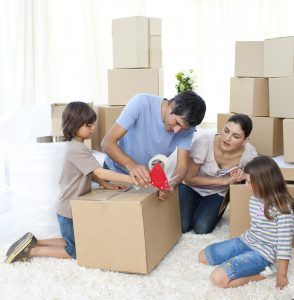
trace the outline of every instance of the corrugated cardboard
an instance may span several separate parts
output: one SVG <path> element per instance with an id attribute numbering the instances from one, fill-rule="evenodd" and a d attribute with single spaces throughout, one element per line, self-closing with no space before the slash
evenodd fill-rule
<path id="1" fill-rule="evenodd" d="M 269 116 L 269 96 L 268 79 L 264 78 L 238 78 L 234 77 L 236 78 L 231 78 L 230 89 L 230 112 L 241 113 L 246 114 L 252 116 Z"/>
<path id="2" fill-rule="evenodd" d="M 239 185 L 231 185 L 230 188 L 230 237 L 233 238 L 239 236 L 247 230 L 250 226 L 249 202 L 250 196 L 251 196 L 250 192 L 247 187 L 243 184 Z M 287 186 L 291 195 L 294 197 L 294 184 L 288 184 Z M 292 247 L 294 247 L 294 238 L 292 242 Z"/>
<path id="3" fill-rule="evenodd" d="M 179 209 L 178 192 L 173 193 L 170 198 L 164 201 L 158 200 L 158 192 L 153 189 L 142 189 L 138 191 L 132 189 L 125 192 L 117 192 L 101 190 L 96 190 L 82 196 L 75 200 L 71 201 L 75 234 L 77 257 L 77 261 L 80 266 L 132 273 L 138 273 L 145 274 L 151 271 L 177 242 L 181 235 L 181 230 Z"/>
<path id="4" fill-rule="evenodd" d="M 284 119 L 283 122 L 283 133 L 284 153 L 284 158 L 285 162 L 293 163 L 294 161 L 294 119 Z"/>
<path id="5" fill-rule="evenodd" d="M 290 36 L 288 37 L 284 37 L 269 39 L 264 40 L 264 77 L 281 77 L 294 76 L 294 36 Z"/>
<path id="6" fill-rule="evenodd" d="M 230 117 L 234 115 L 234 113 L 218 113 L 217 116 L 217 132 L 220 133 L 223 129 L 227 121 Z"/>
<path id="7" fill-rule="evenodd" d="M 271 117 L 288 118 L 294 118 L 294 77 L 287 77 L 283 78 L 269 78 L 269 112 Z"/>
<path id="8" fill-rule="evenodd" d="M 53 139 L 56 140 L 61 140 L 63 135 L 62 126 L 62 114 L 64 109 L 68 103 L 52 103 L 51 106 L 51 117 L 52 131 Z M 92 140 L 90 139 L 88 139 L 84 141 L 84 144 L 90 149 L 92 149 Z M 93 107 L 93 103 L 86 103 L 89 105 L 92 107 Z"/>
<path id="9" fill-rule="evenodd" d="M 162 66 L 162 53 L 161 40 L 161 36 L 150 36 L 150 40 L 149 59 L 149 64 L 150 68 L 161 68 Z"/>
<path id="10" fill-rule="evenodd" d="M 163 74 L 162 69 L 112 69 L 108 71 L 108 105 L 126 105 L 129 100 L 133 96 L 138 93 L 148 93 L 156 95 L 163 96 Z"/>
<path id="11" fill-rule="evenodd" d="M 263 65 L 264 61 L 263 54 L 263 41 L 237 41 L 235 45 L 235 77 L 264 77 L 263 72 L 264 74 Z"/>
<path id="12" fill-rule="evenodd" d="M 92 148 L 96 150 L 101 151 L 101 143 L 106 133 L 113 125 L 116 121 L 124 107 L 125 106 L 114 106 L 100 105 L 95 107 L 95 109 L 97 112 L 98 121 L 97 131 L 94 135 L 92 139 Z"/>
<path id="13" fill-rule="evenodd" d="M 250 116 L 253 124 L 253 128 L 251 133 L 249 137 L 249 141 L 256 149 L 259 154 L 271 156 L 277 156 L 283 154 L 283 126 L 282 119 L 278 118 L 262 117 L 256 117 Z M 233 114 L 229 113 L 222 114 L 217 114 L 217 131 L 221 132 L 226 122 Z"/>

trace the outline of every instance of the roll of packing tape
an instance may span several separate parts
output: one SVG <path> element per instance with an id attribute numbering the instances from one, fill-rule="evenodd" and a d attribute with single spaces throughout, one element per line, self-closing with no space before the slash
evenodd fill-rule
<path id="1" fill-rule="evenodd" d="M 166 172 L 166 171 L 168 167 L 168 159 L 165 155 L 161 154 L 158 154 L 151 158 L 148 164 L 149 171 L 150 170 L 151 170 L 153 166 L 157 163 L 160 163 L 164 171 Z"/>

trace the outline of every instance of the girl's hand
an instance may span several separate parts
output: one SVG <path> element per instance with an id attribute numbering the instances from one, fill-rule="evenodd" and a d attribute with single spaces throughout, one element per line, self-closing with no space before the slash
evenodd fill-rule
<path id="1" fill-rule="evenodd" d="M 120 185 L 118 185 L 112 184 L 103 180 L 102 180 L 100 184 L 105 188 L 111 190 L 118 190 L 126 188 L 126 186 Z"/>
<path id="2" fill-rule="evenodd" d="M 286 286 L 287 286 L 289 282 L 288 281 L 287 275 L 282 274 L 278 274 L 277 272 L 276 279 L 276 287 L 280 289 L 282 289 Z"/>

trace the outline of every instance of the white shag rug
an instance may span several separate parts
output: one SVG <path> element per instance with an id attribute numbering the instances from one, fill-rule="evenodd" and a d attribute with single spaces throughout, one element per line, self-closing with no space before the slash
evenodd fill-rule
<path id="1" fill-rule="evenodd" d="M 75 260 L 65 260 L 49 258 L 36 258 L 26 263 L 5 264 L 1 262 L 0 269 L 0 300 L 28 299 L 75 299 L 79 300 L 86 299 L 207 299 L 215 300 L 220 299 L 267 299 L 294 299 L 294 268 L 293 261 L 290 262 L 288 277 L 290 283 L 287 288 L 281 290 L 275 289 L 275 277 L 271 277 L 259 282 L 253 282 L 242 287 L 231 289 L 222 289 L 213 287 L 209 281 L 209 274 L 214 269 L 197 263 L 198 252 L 208 244 L 226 239 L 228 235 L 228 213 L 227 211 L 222 220 L 213 233 L 205 235 L 196 235 L 192 233 L 185 234 L 178 243 L 149 275 L 139 275 L 89 269 L 78 266 Z M 0 260 L 3 261 L 6 249 L 0 249 Z"/>

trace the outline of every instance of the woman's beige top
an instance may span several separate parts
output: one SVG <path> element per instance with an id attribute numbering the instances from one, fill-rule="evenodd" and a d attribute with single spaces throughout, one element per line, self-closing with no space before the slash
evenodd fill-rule
<path id="1" fill-rule="evenodd" d="M 190 152 L 190 156 L 193 160 L 195 164 L 200 164 L 199 170 L 197 175 L 202 176 L 212 177 L 229 176 L 229 169 L 220 169 L 215 159 L 214 152 L 214 146 L 215 134 L 206 134 L 200 136 L 194 140 Z M 217 193 L 221 195 L 221 196 L 225 196 L 227 190 L 229 186 L 228 185 L 216 186 L 202 186 L 188 185 L 198 193 L 203 196 L 205 196 Z M 247 142 L 243 153 L 240 159 L 238 166 L 243 169 L 248 162 L 258 155 L 255 149 L 251 144 Z"/>

